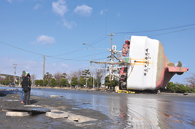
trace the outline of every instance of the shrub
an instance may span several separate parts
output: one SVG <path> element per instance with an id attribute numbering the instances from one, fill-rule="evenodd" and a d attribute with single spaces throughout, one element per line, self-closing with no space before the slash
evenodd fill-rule
<path id="1" fill-rule="evenodd" d="M 72 77 L 71 81 L 71 85 L 74 86 L 76 86 L 78 84 L 77 77 Z"/>
<path id="2" fill-rule="evenodd" d="M 43 80 L 43 86 L 47 86 L 48 84 L 48 80 L 44 79 L 46 80 Z"/>
<path id="3" fill-rule="evenodd" d="M 191 88 L 190 91 L 191 93 L 195 93 L 195 87 L 193 88 Z"/>
<path id="4" fill-rule="evenodd" d="M 166 86 L 168 91 L 173 93 L 177 92 L 177 88 L 175 84 L 172 82 L 168 82 L 167 86 Z"/>
<path id="5" fill-rule="evenodd" d="M 59 85 L 62 86 L 66 86 L 68 83 L 67 79 L 65 79 L 61 78 L 59 82 Z"/>
<path id="6" fill-rule="evenodd" d="M 177 87 L 177 92 L 180 93 L 189 93 L 190 91 L 189 87 L 187 86 L 182 85 L 184 84 L 178 84 Z"/>
<path id="7" fill-rule="evenodd" d="M 57 85 L 57 81 L 53 78 L 51 78 L 50 82 L 50 86 L 54 86 L 53 87 Z"/>

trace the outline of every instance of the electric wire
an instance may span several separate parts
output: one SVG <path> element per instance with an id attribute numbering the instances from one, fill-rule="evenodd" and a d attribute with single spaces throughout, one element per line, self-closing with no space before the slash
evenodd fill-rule
<path id="1" fill-rule="evenodd" d="M 0 43 L 14 48 L 27 52 L 34 54 L 48 57 L 56 59 L 66 60 L 77 61 L 90 61 L 88 60 L 78 60 L 63 58 L 56 57 L 42 54 L 34 52 L 20 48 L 9 44 L 5 43 L 1 41 L 0 42 Z M 185 25 L 181 26 L 168 28 L 155 30 L 144 31 L 130 32 L 124 32 L 118 33 L 116 34 L 129 33 L 135 33 L 146 32 L 159 31 L 172 29 L 184 27 L 189 26 L 194 26 L 195 24 L 188 24 L 190 25 Z M 195 28 L 193 27 L 194 28 L 189 28 L 175 31 L 164 33 L 155 35 L 151 35 L 150 37 L 155 36 L 163 35 L 177 32 L 182 31 L 193 29 Z M 103 35 L 105 36 L 103 36 L 99 39 L 95 41 L 92 45 L 106 38 L 108 36 Z"/>
<path id="2" fill-rule="evenodd" d="M 34 54 L 48 57 L 53 58 L 65 60 L 79 61 L 89 61 L 87 60 L 75 60 L 63 58 L 59 58 L 51 56 L 38 53 L 26 50 L 12 45 L 5 43 L 1 41 L 0 42 L 1 43 L 8 46 L 21 50 L 27 52 Z"/>
<path id="3" fill-rule="evenodd" d="M 101 41 L 106 38 L 107 38 L 107 35 L 103 34 L 105 35 L 103 35 L 97 39 L 89 43 L 91 45 L 93 45 Z M 53 55 L 54 56 L 61 56 L 70 54 L 78 52 L 82 50 L 90 47 L 89 45 L 88 47 L 86 47 L 79 49 L 76 51 L 75 50 L 71 52 L 63 53 L 65 54 Z"/>
<path id="4" fill-rule="evenodd" d="M 18 49 L 24 51 L 34 54 L 43 56 L 42 55 L 44 54 L 37 53 L 23 49 L 12 45 L 8 44 L 4 42 L 0 41 L 0 43 L 1 43 L 8 46 Z"/>
<path id="5" fill-rule="evenodd" d="M 125 32 L 116 32 L 113 34 L 120 34 L 133 33 L 139 33 L 150 32 L 161 31 L 168 30 L 181 28 L 185 27 L 194 26 L 195 24 L 195 23 L 191 24 L 185 25 L 173 27 L 161 29 L 151 30 L 143 31 L 139 31 Z"/>
<path id="6" fill-rule="evenodd" d="M 191 28 L 189 28 L 175 31 L 164 33 L 159 34 L 155 35 L 148 36 L 151 37 L 163 35 L 174 33 L 178 32 L 183 31 L 194 29 L 195 29 L 195 27 Z"/>
<path id="7" fill-rule="evenodd" d="M 71 58 L 74 59 L 85 57 L 94 56 L 91 54 L 89 55 L 79 57 Z M 96 55 L 100 55 L 105 53 L 109 53 L 107 52 L 103 52 L 95 54 Z M 52 61 L 53 62 L 47 62 L 50 63 L 56 63 Z M 56 62 L 60 62 L 62 61 L 58 61 Z"/>

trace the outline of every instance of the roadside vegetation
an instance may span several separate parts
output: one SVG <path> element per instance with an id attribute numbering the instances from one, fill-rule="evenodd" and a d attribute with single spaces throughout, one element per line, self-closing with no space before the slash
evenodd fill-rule
<path id="1" fill-rule="evenodd" d="M 195 93 L 195 87 L 193 86 L 186 85 L 180 84 L 174 84 L 173 82 L 169 82 L 166 87 L 167 87 L 167 91 L 166 89 L 167 92 L 176 93 Z"/>
<path id="2" fill-rule="evenodd" d="M 166 87 L 168 88 L 165 90 L 165 91 L 173 93 L 195 93 L 195 74 L 192 74 L 192 75 L 185 79 L 187 83 L 186 85 L 182 84 L 175 83 L 171 82 L 168 83 Z"/>
<path id="3" fill-rule="evenodd" d="M 54 74 L 53 75 L 48 72 L 45 74 L 43 79 L 36 79 L 36 76 L 32 77 L 34 78 L 31 77 L 32 85 L 37 86 L 55 87 L 74 87 L 76 86 L 82 88 L 92 88 L 93 86 L 93 76 L 88 68 L 84 70 L 80 70 L 68 73 L 68 74 L 64 72 L 65 73 L 58 72 Z M 96 70 L 94 76 L 95 76 L 94 81 L 94 85 L 99 88 L 101 85 L 101 80 L 103 76 L 103 74 L 101 74 L 105 71 L 101 70 Z"/>
<path id="4" fill-rule="evenodd" d="M 72 72 L 71 72 L 68 74 L 64 72 L 65 73 L 58 72 L 53 75 L 48 72 L 45 74 L 43 79 L 36 79 L 36 75 L 34 74 L 31 75 L 31 82 L 33 86 L 37 86 L 54 87 L 74 87 L 76 86 L 82 88 L 93 88 L 93 77 L 89 69 L 84 69 L 86 70 L 80 70 Z M 195 93 L 195 74 L 192 74 L 190 77 L 186 78 L 187 85 L 170 82 L 167 84 L 166 89 L 162 89 L 160 90 L 164 92 L 177 93 Z M 94 83 L 95 87 L 100 88 L 101 84 L 101 80 L 103 79 L 103 75 L 104 71 L 101 69 L 97 69 L 94 74 L 95 78 L 94 79 Z M 114 78 L 111 82 L 107 76 L 105 79 L 105 86 L 107 86 L 107 89 L 113 89 L 114 91 L 115 86 L 119 86 L 118 81 L 114 80 Z M 10 83 L 14 83 L 14 78 L 13 76 L 9 76 L 1 77 L 0 75 L 0 84 L 5 85 L 9 85 Z M 19 82 L 22 82 L 22 78 L 24 75 L 25 71 L 23 71 L 19 81 L 19 78 L 16 78 L 15 83 L 15 84 L 19 84 Z"/>

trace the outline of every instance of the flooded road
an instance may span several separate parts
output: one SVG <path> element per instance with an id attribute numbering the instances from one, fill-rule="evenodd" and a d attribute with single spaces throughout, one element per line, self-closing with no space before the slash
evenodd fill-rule
<path id="1" fill-rule="evenodd" d="M 140 129 L 145 128 L 150 129 L 154 128 L 155 129 L 163 129 L 178 128 L 176 129 L 184 128 L 188 128 L 190 129 L 195 128 L 195 97 L 179 96 L 170 96 L 155 94 L 123 94 L 109 93 L 93 92 L 79 91 L 59 89 L 43 89 L 33 88 L 31 93 L 35 95 L 41 95 L 46 96 L 55 95 L 59 95 L 59 97 L 65 101 L 70 102 L 74 102 L 75 108 L 80 108 L 97 110 L 101 112 L 109 117 L 112 124 L 110 127 L 113 128 L 121 128 L 119 129 L 128 128 L 136 128 Z"/>

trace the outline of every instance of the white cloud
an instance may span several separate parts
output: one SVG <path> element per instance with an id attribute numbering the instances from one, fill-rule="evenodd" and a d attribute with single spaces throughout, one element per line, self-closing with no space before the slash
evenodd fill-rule
<path id="1" fill-rule="evenodd" d="M 103 15 L 104 14 L 104 10 L 101 10 L 100 13 L 100 15 Z"/>
<path id="2" fill-rule="evenodd" d="M 22 71 L 26 71 L 30 73 L 31 75 L 34 74 L 35 74 L 37 78 L 35 79 L 42 79 L 43 73 L 43 57 L 41 56 L 35 58 L 34 56 L 32 57 L 27 54 L 24 54 L 16 56 L 18 54 L 16 54 L 12 56 L 3 56 L 5 57 L 0 56 L 0 73 L 5 74 L 14 75 L 14 65 L 12 64 L 17 64 L 16 75 L 17 76 L 21 76 L 22 72 Z M 88 65 L 79 65 L 71 63 L 71 64 L 64 63 L 64 61 L 63 61 L 59 63 L 50 63 L 47 61 L 46 60 L 45 67 L 46 72 L 50 72 L 48 73 L 53 74 L 57 72 L 57 71 L 61 71 L 63 73 L 64 71 L 69 74 L 70 72 L 79 70 L 80 69 L 88 68 L 90 66 Z M 52 62 L 55 60 L 51 60 Z"/>
<path id="3" fill-rule="evenodd" d="M 120 13 L 117 13 L 118 18 L 120 15 Z"/>
<path id="4" fill-rule="evenodd" d="M 81 5 L 83 6 L 77 6 L 74 11 L 76 13 L 82 15 L 80 16 L 84 16 L 89 17 L 91 14 L 93 9 L 90 7 L 86 5 Z"/>
<path id="5" fill-rule="evenodd" d="M 63 23 L 63 27 L 64 26 L 68 29 L 70 29 L 74 26 L 76 26 L 76 23 L 72 21 L 73 22 L 69 22 L 64 18 L 62 19 Z"/>
<path id="6" fill-rule="evenodd" d="M 36 42 L 34 41 L 29 44 L 33 45 L 37 43 Z"/>
<path id="7" fill-rule="evenodd" d="M 55 43 L 55 39 L 52 37 L 47 36 L 43 35 L 42 35 L 37 38 L 37 42 L 42 44 L 43 45 L 51 44 Z"/>
<path id="8" fill-rule="evenodd" d="M 103 15 L 109 10 L 107 9 L 103 10 L 102 10 L 98 13 L 101 15 Z"/>
<path id="9" fill-rule="evenodd" d="M 12 3 L 12 0 L 6 0 L 10 3 Z"/>
<path id="10" fill-rule="evenodd" d="M 24 69 L 29 70 L 30 70 L 30 66 L 24 66 Z"/>
<path id="11" fill-rule="evenodd" d="M 64 15 L 68 10 L 66 3 L 64 0 L 59 0 L 56 2 L 52 2 L 52 11 L 57 14 L 61 16 L 62 18 Z"/>
<path id="12" fill-rule="evenodd" d="M 63 63 L 60 65 L 63 67 L 68 67 L 68 65 Z"/>
<path id="13" fill-rule="evenodd" d="M 2 59 L 2 56 L 0 60 L 1 62 L 4 61 L 2 62 L 0 67 L 7 67 L 9 68 L 2 69 L 1 73 L 12 75 L 14 75 L 13 68 L 13 64 L 17 64 L 16 69 L 17 67 L 16 72 L 16 76 L 21 76 L 22 72 L 23 71 L 27 71 L 31 74 L 36 73 L 40 73 L 41 76 L 43 74 L 39 71 L 42 71 L 42 67 L 40 67 L 44 65 L 42 65 L 42 61 L 40 62 L 30 60 L 26 61 L 28 60 L 22 60 L 24 59 L 28 56 L 17 56 L 17 59 L 16 56 L 10 56 L 12 57 L 8 56 L 10 57 L 3 57 Z M 10 65 L 10 69 L 9 67 Z M 35 69 L 36 67 L 36 71 Z"/>
<path id="14" fill-rule="evenodd" d="M 66 1 L 62 0 L 58 0 L 57 2 L 52 2 L 52 11 L 58 15 L 62 17 L 62 23 L 63 21 L 62 25 L 68 29 L 70 29 L 74 26 L 76 26 L 76 23 L 72 21 L 70 22 L 67 21 L 64 16 L 67 11 L 68 13 L 68 7 L 67 9 Z"/>
<path id="15" fill-rule="evenodd" d="M 36 10 L 40 8 L 41 7 L 43 6 L 40 4 L 36 4 L 33 9 Z"/>
<path id="16" fill-rule="evenodd" d="M 7 0 L 10 4 L 14 2 L 12 1 L 22 2 L 25 0 Z"/>

